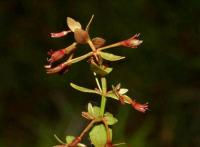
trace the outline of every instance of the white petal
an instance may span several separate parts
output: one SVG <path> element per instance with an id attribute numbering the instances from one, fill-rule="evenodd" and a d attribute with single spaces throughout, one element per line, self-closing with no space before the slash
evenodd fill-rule
<path id="1" fill-rule="evenodd" d="M 122 95 L 128 92 L 128 89 L 122 88 L 119 90 L 119 94 L 123 94 Z"/>

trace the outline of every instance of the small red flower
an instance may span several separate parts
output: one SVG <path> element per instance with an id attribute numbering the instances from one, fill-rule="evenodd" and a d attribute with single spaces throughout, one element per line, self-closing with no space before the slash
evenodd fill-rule
<path id="1" fill-rule="evenodd" d="M 70 31 L 61 31 L 63 32 L 50 33 L 51 37 L 54 38 L 58 38 L 66 36 L 69 32 L 72 32 Z"/>
<path id="2" fill-rule="evenodd" d="M 137 34 L 135 35 L 129 39 L 125 40 L 121 42 L 121 45 L 126 47 L 137 48 L 143 41 L 136 38 L 138 38 L 140 34 Z"/>
<path id="3" fill-rule="evenodd" d="M 52 56 L 50 58 L 49 60 L 48 58 L 48 62 L 52 63 L 59 60 L 59 59 L 63 58 L 65 54 L 65 50 L 63 49 L 56 51 L 50 50 L 48 53 L 48 55 Z"/>
<path id="4" fill-rule="evenodd" d="M 141 112 L 143 113 L 147 112 L 145 111 L 148 110 L 148 103 L 143 104 L 133 101 L 132 100 L 132 104 L 131 102 L 133 108 L 136 110 Z"/>

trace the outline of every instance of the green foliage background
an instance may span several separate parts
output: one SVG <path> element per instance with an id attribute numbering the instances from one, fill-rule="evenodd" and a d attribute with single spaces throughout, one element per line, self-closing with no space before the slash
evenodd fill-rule
<path id="1" fill-rule="evenodd" d="M 115 113 L 119 120 L 118 124 L 114 126 L 114 142 L 127 142 L 130 146 L 139 147 L 181 147 L 200 146 L 200 87 L 200 49 L 199 51 L 200 33 L 200 0 L 183 1 L 179 0 L 157 0 L 153 1 L 143 0 L 104 0 L 98 1 L 86 0 L 61 0 L 57 1 L 39 0 L 26 1 L 24 0 L 0 1 L 0 32 L 0 66 L 0 120 L 1 124 L 0 133 L 0 147 L 48 147 L 57 144 L 53 136 L 54 133 L 64 139 L 65 135 L 77 135 L 87 122 L 81 118 L 80 114 L 81 110 L 85 109 L 88 101 L 98 105 L 99 99 L 91 95 L 80 93 L 70 88 L 69 82 L 74 82 L 87 87 L 91 87 L 95 86 L 95 82 L 90 71 L 87 63 L 79 63 L 71 67 L 71 71 L 63 76 L 48 76 L 42 66 L 46 63 L 46 53 L 50 48 L 55 49 L 63 48 L 72 42 L 72 36 L 60 39 L 52 39 L 48 36 L 50 32 L 62 31 L 66 26 L 65 18 L 69 16 L 78 20 L 85 26 L 91 15 L 95 13 L 95 18 L 91 27 L 92 37 L 98 36 L 106 38 L 108 44 L 117 41 L 128 38 L 136 33 L 141 32 L 140 38 L 145 42 L 137 49 L 133 49 L 121 48 L 113 50 L 114 52 L 127 57 L 124 61 L 113 64 L 114 70 L 109 78 L 112 85 L 121 82 L 124 87 L 129 88 L 129 95 L 136 98 L 139 101 L 150 103 L 150 111 L 145 115 L 135 111 L 129 106 L 122 106 L 116 102 L 108 101 L 109 106 L 108 110 Z M 86 51 L 84 47 L 78 51 L 80 54 Z"/>

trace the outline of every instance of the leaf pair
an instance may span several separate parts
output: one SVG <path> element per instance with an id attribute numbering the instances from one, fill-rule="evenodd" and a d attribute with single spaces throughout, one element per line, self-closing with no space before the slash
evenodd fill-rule
<path id="1" fill-rule="evenodd" d="M 95 144 L 95 147 L 100 147 L 105 146 L 106 142 L 107 143 L 108 136 L 107 132 L 108 133 L 104 124 L 97 124 L 99 125 L 95 125 L 92 129 L 89 134 L 90 138 L 91 141 L 94 146 Z M 94 116 L 95 117 L 101 117 L 100 108 L 96 106 L 92 106 L 92 105 L 90 102 L 88 105 L 88 112 L 89 114 Z M 107 112 L 106 112 L 103 117 L 103 118 L 105 121 L 107 125 L 114 125 L 118 120 L 114 117 L 113 116 L 111 113 Z M 112 140 L 112 130 L 111 128 L 107 128 L 109 129 L 109 139 Z"/>
<path id="2" fill-rule="evenodd" d="M 91 89 L 76 85 L 77 84 L 71 83 L 70 82 L 70 86 L 75 89 L 82 92 L 87 93 L 92 93 L 100 95 L 103 95 L 100 91 Z M 105 97 L 111 98 L 117 100 L 119 100 L 118 96 L 117 96 L 113 90 L 112 91 L 108 91 L 105 95 Z M 124 102 L 130 104 L 130 101 L 132 101 L 130 97 L 126 95 L 123 95 L 125 99 Z M 123 94 L 127 92 L 128 90 L 129 89 L 122 88 L 119 90 L 121 95 L 122 94 Z"/>
<path id="3" fill-rule="evenodd" d="M 102 117 L 101 115 L 100 108 L 101 107 L 96 106 L 92 106 L 92 105 L 90 102 L 88 105 L 88 113 L 94 117 L 97 118 Z M 104 120 L 105 118 L 106 123 L 108 124 L 106 125 L 113 125 L 117 123 L 118 121 L 111 113 L 107 112 L 106 112 L 103 117 Z"/>

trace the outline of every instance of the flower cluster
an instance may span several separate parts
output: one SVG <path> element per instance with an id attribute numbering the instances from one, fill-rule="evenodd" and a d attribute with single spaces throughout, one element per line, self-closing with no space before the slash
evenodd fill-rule
<path id="1" fill-rule="evenodd" d="M 143 41 L 138 39 L 139 35 L 139 34 L 134 35 L 134 36 L 129 39 L 125 40 L 105 46 L 105 39 L 104 39 L 100 37 L 96 37 L 92 39 L 90 39 L 89 32 L 89 28 L 91 23 L 93 19 L 93 15 L 92 17 L 87 25 L 86 29 L 83 29 L 81 24 L 77 21 L 69 17 L 67 17 L 67 24 L 69 28 L 69 30 L 65 30 L 60 32 L 54 33 L 50 33 L 51 38 L 58 38 L 63 37 L 71 33 L 73 33 L 75 42 L 74 42 L 66 48 L 55 51 L 52 50 L 48 51 L 48 55 L 50 56 L 47 60 L 49 64 L 44 66 L 48 74 L 60 73 L 64 73 L 68 71 L 70 66 L 75 63 L 83 60 L 87 58 L 92 59 L 94 59 L 95 63 L 99 65 L 102 64 L 102 60 L 100 59 L 104 58 L 106 60 L 111 60 L 111 61 L 120 59 L 122 58 L 115 58 L 118 57 L 112 54 L 106 53 L 102 51 L 104 50 L 115 47 L 122 46 L 134 48 L 137 48 L 142 42 Z M 75 51 L 77 48 L 78 44 L 87 44 L 91 47 L 92 51 L 84 55 L 74 58 Z M 68 57 L 67 58 L 63 63 L 57 64 L 55 63 L 64 57 Z"/>
<path id="2" fill-rule="evenodd" d="M 90 122 L 78 137 L 70 136 L 66 136 L 66 143 L 63 142 L 56 137 L 60 141 L 62 145 L 58 145 L 54 147 L 77 147 L 75 146 L 85 147 L 86 145 L 82 144 L 81 141 L 84 135 L 89 132 L 90 139 L 92 144 L 96 146 L 112 147 L 120 144 L 112 144 L 112 130 L 110 126 L 115 124 L 118 120 L 109 112 L 105 112 L 105 108 L 107 99 L 111 98 L 120 101 L 122 105 L 126 103 L 131 105 L 134 109 L 140 112 L 145 113 L 148 109 L 148 103 L 142 104 L 137 102 L 133 99 L 126 95 L 129 89 L 121 88 L 121 84 L 117 84 L 116 86 L 112 86 L 112 89 L 108 91 L 107 88 L 107 83 L 106 76 L 114 69 L 105 64 L 104 60 L 112 62 L 120 60 L 125 58 L 125 57 L 112 54 L 112 53 L 104 52 L 108 49 L 123 46 L 121 47 L 137 48 L 143 41 L 138 39 L 140 34 L 137 34 L 128 39 L 114 43 L 109 45 L 105 45 L 106 41 L 104 38 L 98 37 L 91 38 L 89 34 L 89 28 L 94 16 L 92 16 L 87 25 L 85 29 L 82 27 L 81 23 L 67 16 L 67 23 L 69 30 L 64 30 L 60 32 L 49 34 L 53 38 L 58 38 L 63 37 L 69 34 L 73 34 L 74 38 L 74 42 L 72 44 L 65 48 L 55 51 L 52 50 L 48 51 L 49 58 L 47 60 L 48 64 L 44 66 L 47 74 L 66 73 L 72 65 L 83 60 L 87 59 L 88 62 L 94 75 L 97 87 L 93 89 L 83 87 L 70 83 L 71 87 L 82 92 L 91 93 L 101 96 L 101 107 L 93 106 L 89 102 L 87 112 L 82 112 L 82 116 Z M 88 44 L 91 49 L 89 52 L 80 56 L 76 56 L 76 51 L 79 45 Z"/>

